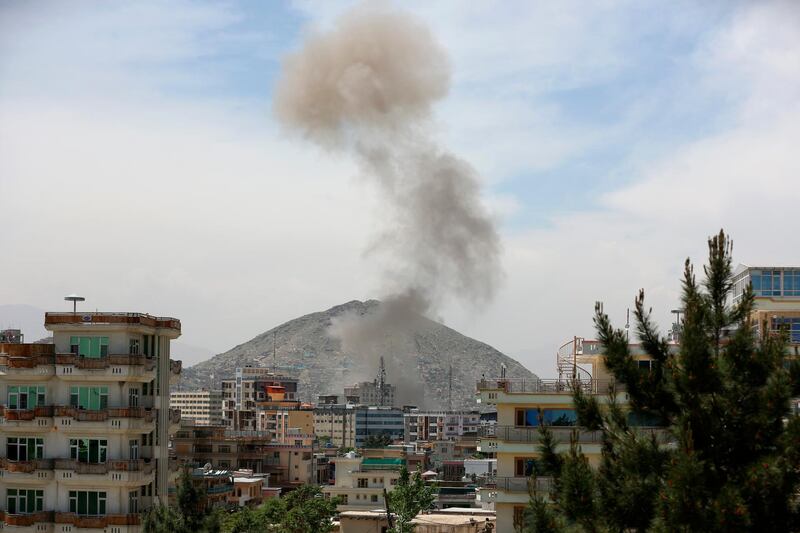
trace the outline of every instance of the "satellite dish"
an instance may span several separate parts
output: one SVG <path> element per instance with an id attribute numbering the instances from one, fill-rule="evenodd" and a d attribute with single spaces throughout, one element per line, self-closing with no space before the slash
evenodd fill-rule
<path id="1" fill-rule="evenodd" d="M 76 311 L 76 306 L 77 302 L 82 301 L 80 302 L 85 301 L 85 298 L 74 293 L 64 297 L 65 302 L 66 301 L 71 301 L 73 304 L 73 313 L 77 312 Z"/>

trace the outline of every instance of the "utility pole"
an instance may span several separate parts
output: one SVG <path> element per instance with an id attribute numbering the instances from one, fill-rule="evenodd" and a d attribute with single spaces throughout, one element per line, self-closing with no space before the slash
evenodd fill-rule
<path id="1" fill-rule="evenodd" d="M 453 410 L 452 403 L 452 362 L 449 366 L 449 372 L 448 395 L 448 410 L 451 411 Z"/>
<path id="2" fill-rule="evenodd" d="M 277 369 L 276 350 L 276 332 L 277 331 L 273 330 L 273 374 L 277 374 Z"/>

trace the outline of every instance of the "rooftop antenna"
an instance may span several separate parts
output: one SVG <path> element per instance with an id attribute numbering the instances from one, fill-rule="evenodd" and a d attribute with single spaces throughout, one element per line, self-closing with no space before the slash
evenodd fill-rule
<path id="1" fill-rule="evenodd" d="M 82 301 L 80 302 L 85 301 L 85 297 L 83 297 L 73 293 L 65 297 L 64 298 L 65 301 L 71 301 L 73 304 L 73 312 L 75 315 L 76 311 L 76 308 L 77 302 Z"/>
<path id="2" fill-rule="evenodd" d="M 386 387 L 386 373 L 384 359 L 381 355 L 379 365 L 379 369 L 376 381 L 379 393 L 379 405 L 384 406 L 385 405 Z"/>
<path id="3" fill-rule="evenodd" d="M 452 405 L 452 362 L 449 366 L 449 373 L 448 396 L 448 410 L 451 411 L 453 410 Z"/>
<path id="4" fill-rule="evenodd" d="M 630 310 L 628 307 L 626 317 L 625 333 L 626 335 L 626 340 L 629 340 L 630 320 Z"/>

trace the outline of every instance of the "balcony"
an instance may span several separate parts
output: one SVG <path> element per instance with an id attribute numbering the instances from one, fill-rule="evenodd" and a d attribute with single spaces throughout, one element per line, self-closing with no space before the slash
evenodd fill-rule
<path id="1" fill-rule="evenodd" d="M 1 344 L 0 349 L 0 366 L 5 371 L 7 380 L 29 380 L 38 381 L 47 380 L 55 374 L 55 367 L 54 346 L 45 344 Z"/>
<path id="2" fill-rule="evenodd" d="M 54 459 L 51 468 L 58 470 L 68 470 L 83 475 L 105 475 L 111 472 L 140 472 L 144 475 L 148 475 L 152 473 L 154 469 L 155 461 L 135 460 L 114 460 L 103 463 L 87 463 L 69 459 Z"/>
<path id="3" fill-rule="evenodd" d="M 0 425 L 3 431 L 24 432 L 30 432 L 49 431 L 53 426 L 53 420 L 54 406 L 40 406 L 30 409 L 9 409 L 4 406 L 0 406 Z"/>
<path id="4" fill-rule="evenodd" d="M 487 426 L 480 429 L 479 436 L 483 439 L 495 440 L 512 443 L 523 443 L 538 444 L 540 440 L 539 427 L 495 426 Z M 574 427 L 563 427 L 551 426 L 550 429 L 555 441 L 559 443 L 570 443 L 573 433 L 576 433 L 577 443 L 598 444 L 602 442 L 602 431 L 584 431 Z M 666 428 L 656 427 L 637 427 L 631 428 L 641 436 L 653 435 L 659 443 L 670 442 L 670 433 Z"/>
<path id="5" fill-rule="evenodd" d="M 572 395 L 574 389 L 577 385 L 585 394 L 607 394 L 612 391 L 616 392 L 625 391 L 624 384 L 609 380 L 586 379 L 582 380 L 569 380 L 553 379 L 549 380 L 535 379 L 512 379 L 501 378 L 497 379 L 482 379 L 478 381 L 476 386 L 478 391 L 499 391 L 508 394 L 555 394 Z"/>
<path id="6" fill-rule="evenodd" d="M 83 516 L 72 513 L 57 512 L 54 517 L 55 523 L 62 524 L 70 524 L 78 528 L 82 528 L 103 529 L 110 525 L 115 526 L 140 525 L 140 514 L 111 514 L 100 516 Z"/>
<path id="7" fill-rule="evenodd" d="M 110 432 L 132 430 L 151 430 L 154 423 L 154 411 L 143 407 L 131 407 L 111 408 L 96 410 L 87 410 L 65 406 L 55 406 L 54 411 L 54 416 L 64 418 L 79 422 L 79 424 L 64 423 L 63 419 L 55 422 L 59 429 L 68 432 L 76 432 L 95 429 Z"/>
<path id="8" fill-rule="evenodd" d="M 527 495 L 532 488 L 535 492 L 545 493 L 549 493 L 553 486 L 553 482 L 552 478 L 546 477 L 497 477 L 487 483 L 489 486 L 493 485 L 496 490 L 511 493 L 524 493 Z"/>
<path id="9" fill-rule="evenodd" d="M 0 470 L 4 470 L 9 476 L 13 476 L 16 474 L 24 475 L 33 473 L 38 470 L 53 471 L 53 459 L 34 459 L 30 461 L 10 461 L 5 458 L 0 458 Z M 44 480 L 51 476 L 47 476 Z"/>
<path id="10" fill-rule="evenodd" d="M 54 520 L 54 512 L 50 511 L 46 511 L 27 514 L 10 514 L 0 510 L 0 522 L 7 526 L 30 527 L 38 523 L 52 523 Z"/>
<path id="11" fill-rule="evenodd" d="M 148 380 L 153 379 L 156 366 L 156 359 L 148 358 L 143 355 L 113 355 L 97 358 L 91 358 L 70 354 L 57 354 L 55 357 L 56 371 L 60 378 L 66 380 L 89 380 L 96 379 L 105 381 L 111 378 L 115 380 L 133 380 L 137 378 Z"/>

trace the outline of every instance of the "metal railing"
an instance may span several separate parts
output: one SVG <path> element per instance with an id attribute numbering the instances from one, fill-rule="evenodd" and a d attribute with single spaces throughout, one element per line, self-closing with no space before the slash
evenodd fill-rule
<path id="1" fill-rule="evenodd" d="M 493 428 L 481 428 L 480 438 L 495 439 L 508 442 L 538 443 L 541 438 L 539 427 L 496 426 Z M 603 431 L 588 431 L 575 427 L 569 427 L 549 426 L 554 439 L 558 443 L 570 443 L 574 431 L 577 435 L 577 443 L 602 443 Z M 642 426 L 630 428 L 641 436 L 654 435 L 659 443 L 665 443 L 671 441 L 671 434 L 667 428 L 659 427 L 647 427 Z"/>
<path id="2" fill-rule="evenodd" d="M 517 493 L 529 493 L 531 490 L 544 493 L 550 492 L 553 486 L 553 479 L 549 477 L 496 477 L 487 480 L 487 486 L 496 488 L 499 491 Z"/>
<path id="3" fill-rule="evenodd" d="M 508 393 L 526 393 L 559 394 L 571 395 L 577 386 L 585 393 L 592 394 L 606 394 L 613 391 L 617 392 L 626 390 L 624 384 L 611 380 L 587 379 L 583 380 L 537 379 L 517 379 L 497 378 L 495 379 L 482 379 L 478 381 L 476 386 L 479 391 L 490 391 L 499 390 Z"/>

